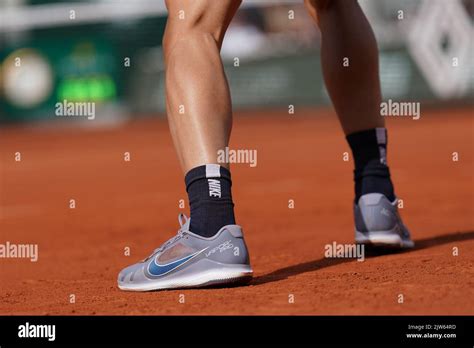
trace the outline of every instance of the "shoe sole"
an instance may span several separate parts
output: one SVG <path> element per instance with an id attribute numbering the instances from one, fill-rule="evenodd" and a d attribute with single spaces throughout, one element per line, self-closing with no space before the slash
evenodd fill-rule
<path id="1" fill-rule="evenodd" d="M 369 232 L 363 233 L 356 231 L 356 235 L 355 239 L 357 244 L 370 245 L 376 247 L 392 248 L 399 249 L 409 249 L 414 247 L 414 242 L 410 240 L 406 240 L 402 239 L 399 235 L 389 231 L 381 231 Z"/>
<path id="2" fill-rule="evenodd" d="M 220 268 L 212 269 L 178 277 L 168 280 L 161 279 L 156 281 L 151 280 L 148 284 L 118 284 L 119 289 L 127 291 L 148 291 L 174 289 L 210 287 L 239 285 L 249 283 L 253 276 L 253 272 L 249 265 L 232 265 L 231 267 L 225 268 Z"/>

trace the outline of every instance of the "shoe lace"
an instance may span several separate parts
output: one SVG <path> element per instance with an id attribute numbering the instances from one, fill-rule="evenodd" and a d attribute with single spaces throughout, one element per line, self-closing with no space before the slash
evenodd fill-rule
<path id="1" fill-rule="evenodd" d="M 178 221 L 180 225 L 180 227 L 177 233 L 178 234 L 174 236 L 168 240 L 158 248 L 154 250 L 152 254 L 144 260 L 144 262 L 148 260 L 154 255 L 159 252 L 163 251 L 168 246 L 182 238 L 187 231 L 185 228 L 189 220 L 189 219 L 185 214 L 181 213 L 178 216 Z"/>

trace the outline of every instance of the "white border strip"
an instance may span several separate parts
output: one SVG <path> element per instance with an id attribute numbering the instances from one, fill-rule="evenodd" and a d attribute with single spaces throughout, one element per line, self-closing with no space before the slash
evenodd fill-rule
<path id="1" fill-rule="evenodd" d="M 206 178 L 211 178 L 220 177 L 220 165 L 216 164 L 206 164 Z"/>

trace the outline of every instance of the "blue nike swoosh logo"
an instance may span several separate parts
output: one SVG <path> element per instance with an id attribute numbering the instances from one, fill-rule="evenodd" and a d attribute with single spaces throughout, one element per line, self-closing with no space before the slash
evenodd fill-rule
<path id="1" fill-rule="evenodd" d="M 202 250 L 194 253 L 183 258 L 164 265 L 157 264 L 156 257 L 155 257 L 152 262 L 149 263 L 148 268 L 148 273 L 152 276 L 162 276 L 171 272 L 207 249 L 208 248 L 206 248 Z"/>

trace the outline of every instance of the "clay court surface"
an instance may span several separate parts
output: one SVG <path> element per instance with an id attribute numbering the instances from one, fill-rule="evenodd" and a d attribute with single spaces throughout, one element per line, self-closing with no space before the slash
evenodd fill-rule
<path id="1" fill-rule="evenodd" d="M 121 268 L 142 259 L 177 231 L 177 213 L 189 211 L 183 181 L 165 120 L 143 119 L 112 128 L 101 128 L 5 127 L 0 132 L 1 171 L 0 212 L 0 243 L 38 243 L 40 259 L 35 263 L 25 259 L 0 259 L 0 314 L 134 314 L 377 314 L 474 314 L 474 299 L 473 116 L 469 109 L 423 110 L 421 120 L 402 118 L 389 120 L 389 161 L 398 194 L 405 202 L 401 213 L 411 230 L 417 245 L 413 251 L 398 254 L 371 256 L 361 263 L 351 259 L 326 259 L 323 248 L 329 243 L 352 243 L 352 162 L 343 162 L 343 153 L 349 150 L 333 112 L 328 109 L 301 109 L 289 117 L 284 111 L 236 112 L 231 148 L 258 149 L 258 165 L 254 169 L 243 163 L 233 166 L 234 194 L 238 223 L 243 225 L 256 277 L 248 287 L 184 290 L 144 293 L 121 292 L 116 286 L 116 276 Z M 15 163 L 14 154 L 21 151 L 23 161 Z M 124 162 L 124 152 L 131 152 L 131 162 Z M 76 199 L 76 209 L 69 209 L 69 199 Z M 179 209 L 179 199 L 186 199 L 186 209 Z M 459 152 L 459 161 L 453 163 L 452 152 Z M 131 256 L 124 256 L 124 247 L 131 247 Z M 294 209 L 287 208 L 289 199 L 294 200 Z M 404 303 L 398 303 L 399 293 L 404 295 Z M 458 247 L 459 256 L 453 256 L 453 247 Z M 69 302 L 71 293 L 75 295 L 75 304 Z M 180 294 L 185 294 L 185 303 L 180 303 Z M 294 295 L 294 303 L 289 303 L 289 294 Z"/>

